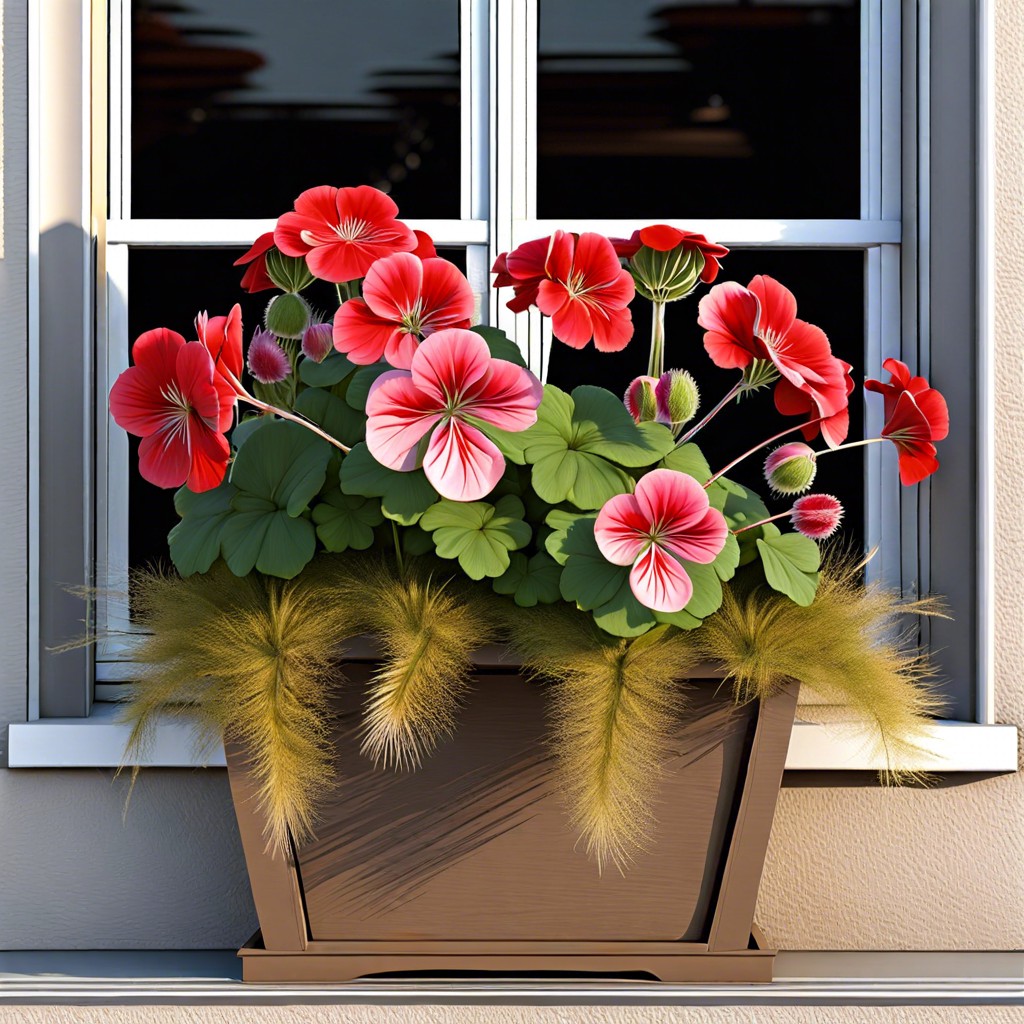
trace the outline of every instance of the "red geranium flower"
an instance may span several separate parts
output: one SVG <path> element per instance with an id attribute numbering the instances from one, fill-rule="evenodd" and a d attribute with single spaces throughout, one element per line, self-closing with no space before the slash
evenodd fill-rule
<path id="1" fill-rule="evenodd" d="M 245 254 L 233 263 L 234 267 L 249 264 L 241 280 L 241 287 L 250 293 L 254 293 L 264 290 L 275 288 L 275 284 L 267 274 L 266 263 L 266 255 L 269 250 L 274 247 L 274 232 L 266 232 L 259 237 Z"/>
<path id="2" fill-rule="evenodd" d="M 364 365 L 384 360 L 397 368 L 408 369 L 420 340 L 444 328 L 469 328 L 474 308 L 474 297 L 468 281 L 453 264 L 439 258 L 420 259 L 410 253 L 397 253 L 374 263 L 367 274 L 363 287 L 363 297 L 348 300 L 337 311 L 334 321 L 334 346 L 354 363 Z"/>
<path id="3" fill-rule="evenodd" d="M 243 332 L 240 305 L 236 303 L 227 316 L 209 317 L 205 311 L 197 315 L 195 323 L 198 338 L 209 353 L 216 373 L 215 384 L 222 393 L 222 405 L 220 431 L 227 431 L 231 427 L 237 392 L 237 385 L 241 381 L 243 364 L 242 341 Z"/>
<path id="4" fill-rule="evenodd" d="M 493 271 L 497 273 L 496 287 L 513 284 L 516 294 L 507 307 L 518 313 L 532 304 L 551 318 L 554 336 L 574 348 L 583 348 L 592 338 L 598 351 L 619 351 L 627 345 L 633 334 L 631 315 L 627 307 L 635 293 L 632 277 L 621 266 L 610 241 L 597 233 L 584 233 L 579 236 L 557 230 L 551 237 L 526 243 L 496 261 Z"/>
<path id="5" fill-rule="evenodd" d="M 901 482 L 909 486 L 922 480 L 936 471 L 939 465 L 934 442 L 948 437 L 949 425 L 948 409 L 944 397 L 922 377 L 912 377 L 906 364 L 891 358 L 884 361 L 883 366 L 891 375 L 888 384 L 873 379 L 865 381 L 865 389 L 884 394 L 886 423 L 881 433 L 882 437 L 892 440 L 897 447 Z"/>
<path id="6" fill-rule="evenodd" d="M 888 383 L 871 379 L 864 382 L 865 389 L 883 394 L 884 401 L 884 413 L 886 420 L 891 419 L 900 395 L 907 390 L 913 395 L 916 403 L 929 422 L 931 430 L 931 441 L 943 440 L 949 433 L 949 416 L 947 404 L 940 392 L 930 386 L 926 378 L 919 376 L 911 376 L 908 365 L 891 357 L 882 362 L 883 368 L 891 375 Z"/>
<path id="7" fill-rule="evenodd" d="M 830 447 L 837 447 L 845 439 L 848 428 L 848 396 L 852 389 L 848 365 L 832 355 L 827 336 L 816 326 L 796 318 L 796 300 L 790 291 L 769 276 L 758 275 L 744 288 L 733 281 L 717 285 L 700 301 L 698 323 L 705 328 L 704 345 L 713 362 L 720 367 L 746 369 L 755 359 L 770 360 L 782 378 L 775 392 L 776 407 L 784 414 L 802 414 L 810 411 L 820 423 L 807 425 L 804 432 L 807 438 L 815 436 L 819 428 Z"/>
<path id="8" fill-rule="evenodd" d="M 708 284 L 714 281 L 720 269 L 720 260 L 728 254 L 729 250 L 725 247 L 707 240 L 705 236 L 699 233 L 682 230 L 663 224 L 649 226 L 635 231 L 629 239 L 614 238 L 610 239 L 618 256 L 630 260 L 642 246 L 662 252 L 669 251 L 682 244 L 686 248 L 699 250 L 704 258 L 704 265 L 699 279 Z"/>
<path id="9" fill-rule="evenodd" d="M 414 233 L 417 242 L 416 248 L 412 250 L 412 254 L 423 260 L 436 257 L 437 253 L 433 240 L 429 234 L 418 229 L 414 229 Z"/>
<path id="10" fill-rule="evenodd" d="M 336 283 L 347 282 L 363 277 L 375 260 L 395 253 L 413 251 L 420 243 L 412 230 L 396 219 L 398 207 L 387 195 L 369 186 L 337 189 L 331 186 L 320 186 L 303 192 L 295 201 L 295 211 L 280 216 L 274 234 L 275 245 L 287 256 L 305 257 L 310 272 L 320 279 Z"/>
<path id="11" fill-rule="evenodd" d="M 140 335 L 132 349 L 134 365 L 120 373 L 110 392 L 110 409 L 115 422 L 128 432 L 142 438 L 139 450 L 139 470 L 144 479 L 164 488 L 186 485 L 197 493 L 218 487 L 225 474 L 231 448 L 219 428 L 225 413 L 225 393 L 217 386 L 214 365 L 207 348 L 198 342 L 187 343 L 182 336 L 163 327 Z M 229 417 L 233 399 L 226 405 Z"/>
<path id="12" fill-rule="evenodd" d="M 505 460 L 498 448 L 474 423 L 483 422 L 507 431 L 522 431 L 535 423 L 543 391 L 540 383 L 530 372 L 504 360 L 491 358 L 486 342 L 478 335 L 462 328 L 437 332 L 415 349 L 410 369 L 385 372 L 372 384 L 366 406 L 367 417 L 366 444 L 373 457 L 384 466 L 397 471 L 411 471 L 422 463 L 426 477 L 442 496 L 457 501 L 474 501 L 486 496 L 495 486 L 505 470 Z"/>

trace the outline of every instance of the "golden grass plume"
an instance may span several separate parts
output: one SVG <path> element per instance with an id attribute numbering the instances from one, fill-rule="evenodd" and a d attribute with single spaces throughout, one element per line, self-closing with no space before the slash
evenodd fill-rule
<path id="1" fill-rule="evenodd" d="M 253 575 L 238 579 L 221 566 L 207 574 L 181 577 L 152 571 L 135 575 L 133 593 L 144 633 L 137 646 L 138 680 L 126 702 L 124 716 L 133 725 L 125 759 L 136 757 L 146 745 L 158 713 L 187 714 L 197 720 L 203 741 L 213 742 L 222 734 L 246 746 L 258 789 L 257 799 L 268 821 L 268 847 L 285 850 L 289 834 L 299 842 L 311 835 L 318 800 L 333 783 L 329 696 L 338 679 L 339 644 L 358 628 L 351 613 L 337 600 L 331 583 L 315 572 L 289 582 Z"/>
<path id="2" fill-rule="evenodd" d="M 570 819 L 586 849 L 601 870 L 611 864 L 623 872 L 637 851 L 649 845 L 655 829 L 655 797 L 670 748 L 672 731 L 686 702 L 683 682 L 697 661 L 689 636 L 663 626 L 635 640 L 622 640 L 600 633 L 590 617 L 565 606 L 548 606 L 537 612 L 517 615 L 509 624 L 513 645 L 529 670 L 552 681 L 552 738 Z"/>
<path id="3" fill-rule="evenodd" d="M 473 651 L 492 639 L 495 629 L 487 600 L 474 600 L 456 580 L 446 579 L 447 570 L 441 567 L 414 568 L 402 574 L 383 561 L 365 563 L 361 573 L 349 575 L 339 582 L 339 599 L 359 608 L 364 627 L 377 636 L 382 648 L 382 660 L 371 681 L 364 707 L 362 751 L 381 767 L 416 768 L 442 737 L 452 734 L 462 699 L 469 684 Z"/>
<path id="4" fill-rule="evenodd" d="M 703 657 L 722 663 L 735 686 L 738 700 L 767 698 L 786 678 L 796 679 L 827 699 L 847 704 L 864 717 L 868 741 L 876 743 L 890 767 L 881 773 L 885 782 L 907 781 L 918 773 L 901 770 L 899 761 L 915 753 L 931 717 L 941 708 L 941 702 L 929 688 L 931 669 L 927 660 L 897 629 L 901 616 L 942 614 L 938 602 L 932 599 L 905 602 L 884 587 L 862 584 L 859 565 L 851 559 L 839 555 L 825 561 L 815 601 L 804 608 L 764 587 L 748 589 L 736 585 L 725 588 L 722 607 L 692 634 Z"/>

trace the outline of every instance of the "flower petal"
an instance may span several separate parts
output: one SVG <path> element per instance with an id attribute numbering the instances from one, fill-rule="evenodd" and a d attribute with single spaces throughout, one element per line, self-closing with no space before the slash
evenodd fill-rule
<path id="1" fill-rule="evenodd" d="M 591 316 L 593 327 L 595 348 L 602 352 L 615 352 L 623 350 L 632 338 L 634 331 L 631 312 L 628 308 L 615 310 L 609 313 L 592 309 Z"/>
<path id="2" fill-rule="evenodd" d="M 451 328 L 434 333 L 420 344 L 412 360 L 412 378 L 416 386 L 428 393 L 439 409 L 455 397 L 474 393 L 473 386 L 485 376 L 491 359 L 487 344 L 481 336 L 465 329 Z"/>
<path id="3" fill-rule="evenodd" d="M 185 483 L 191 468 L 191 461 L 187 440 L 187 428 L 183 424 L 180 429 L 174 430 L 166 429 L 142 438 L 139 448 L 139 471 L 142 478 L 160 488 L 176 488 Z"/>
<path id="4" fill-rule="evenodd" d="M 424 274 L 424 264 L 417 256 L 403 252 L 390 255 L 376 261 L 367 272 L 362 291 L 364 303 L 379 317 L 394 320 L 400 320 L 414 309 L 421 296 Z"/>
<path id="5" fill-rule="evenodd" d="M 425 260 L 422 265 L 422 276 L 421 295 L 424 314 L 423 335 L 470 320 L 474 313 L 474 295 L 468 280 L 455 265 L 444 259 L 437 258 Z"/>
<path id="6" fill-rule="evenodd" d="M 607 500 L 598 514 L 594 527 L 595 540 L 602 555 L 610 562 L 617 565 L 630 565 L 635 561 L 649 540 L 650 523 L 633 494 L 621 494 Z"/>
<path id="7" fill-rule="evenodd" d="M 366 408 L 367 415 L 366 438 L 367 447 L 376 460 L 389 468 L 400 471 L 409 471 L 419 466 L 419 453 L 417 447 L 422 439 L 441 418 L 442 412 L 423 391 L 416 387 L 408 371 L 398 370 L 385 373 L 375 381 L 367 399 Z"/>
<path id="8" fill-rule="evenodd" d="M 422 467 L 427 478 L 441 496 L 456 501 L 474 501 L 483 498 L 496 486 L 505 470 L 505 460 L 498 448 L 478 429 L 453 417 L 445 420 L 431 435 Z"/>
<path id="9" fill-rule="evenodd" d="M 333 328 L 333 342 L 336 350 L 346 355 L 353 364 L 368 365 L 381 360 L 388 345 L 399 331 L 395 322 L 376 315 L 363 300 L 355 298 L 346 301 L 335 313 Z"/>
<path id="10" fill-rule="evenodd" d="M 537 420 L 537 411 L 543 396 L 543 385 L 531 372 L 505 360 L 492 359 L 485 374 L 476 387 L 469 392 L 462 408 L 463 413 L 506 431 L 522 431 L 533 425 Z"/>
<path id="11" fill-rule="evenodd" d="M 186 482 L 189 489 L 198 493 L 216 488 L 222 481 L 226 473 L 230 455 L 230 447 L 226 438 L 221 434 L 208 428 L 204 423 L 198 422 L 193 418 L 189 426 L 191 461 L 188 478 Z"/>
<path id="12" fill-rule="evenodd" d="M 769 331 L 777 338 L 785 336 L 791 328 L 796 317 L 797 305 L 794 295 L 776 280 L 766 275 L 757 275 L 749 282 L 748 289 L 757 297 L 760 307 L 760 313 L 757 328 L 758 335 L 763 338 Z"/>
<path id="13" fill-rule="evenodd" d="M 639 233 L 642 243 L 649 248 L 659 251 L 668 251 L 674 248 L 684 240 L 687 233 L 668 225 L 658 224 L 642 228 Z"/>
<path id="14" fill-rule="evenodd" d="M 743 368 L 760 355 L 763 348 L 755 339 L 754 333 L 758 318 L 758 301 L 753 293 L 735 282 L 725 282 L 715 286 L 700 300 L 698 308 L 698 324 L 705 329 L 704 346 L 714 364 L 724 369 Z"/>
<path id="15" fill-rule="evenodd" d="M 654 611 L 669 613 L 680 611 L 689 603 L 693 593 L 692 581 L 679 561 L 656 544 L 652 544 L 637 560 L 629 576 L 631 590 L 641 604 Z"/>

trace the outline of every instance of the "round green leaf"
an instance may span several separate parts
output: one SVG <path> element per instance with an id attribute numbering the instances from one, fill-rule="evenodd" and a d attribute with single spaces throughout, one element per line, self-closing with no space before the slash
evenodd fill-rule
<path id="1" fill-rule="evenodd" d="M 485 502 L 456 502 L 445 499 L 430 507 L 419 520 L 420 528 L 432 532 L 437 554 L 443 558 L 457 558 L 462 569 L 472 579 L 501 576 L 510 566 L 510 552 L 524 546 L 530 541 L 531 527 L 523 521 L 524 507 L 517 497 L 509 495 L 502 498 L 493 506 Z"/>
<path id="2" fill-rule="evenodd" d="M 386 517 L 406 526 L 416 523 L 425 510 L 438 501 L 438 495 L 421 469 L 408 472 L 398 472 L 383 466 L 374 459 L 363 442 L 354 446 L 342 460 L 340 476 L 341 490 L 346 494 L 381 498 L 382 512 Z"/>
<path id="3" fill-rule="evenodd" d="M 381 374 L 393 368 L 386 363 L 377 363 L 359 367 L 351 377 L 346 394 L 345 399 L 352 408 L 361 411 L 365 411 L 368 394 L 373 383 Z"/>
<path id="4" fill-rule="evenodd" d="M 300 380 L 309 387 L 320 388 L 330 388 L 344 380 L 355 372 L 357 368 L 356 364 L 351 363 L 342 353 L 336 351 L 328 354 L 322 362 L 318 363 L 314 360 L 304 357 L 299 362 L 298 371 Z"/>
<path id="5" fill-rule="evenodd" d="M 176 493 L 174 499 L 175 510 L 181 518 L 168 535 L 170 558 L 181 576 L 185 576 L 208 571 L 221 552 L 221 536 L 223 524 L 231 514 L 231 502 L 236 492 L 234 487 L 225 480 L 217 488 L 197 494 L 182 486 Z"/>
<path id="6" fill-rule="evenodd" d="M 550 604 L 557 602 L 560 598 L 559 582 L 562 569 L 548 554 L 540 552 L 528 559 L 525 555 L 518 553 L 512 555 L 509 569 L 492 583 L 494 590 L 499 594 L 512 595 L 516 604 L 522 607 L 532 607 L 539 603 Z"/>
<path id="7" fill-rule="evenodd" d="M 767 581 L 773 589 L 788 596 L 798 605 L 807 606 L 813 602 L 819 580 L 820 552 L 814 541 L 797 533 L 781 534 L 773 524 L 766 524 L 763 530 L 764 536 L 756 541 Z"/>
<path id="8" fill-rule="evenodd" d="M 559 565 L 565 565 L 570 553 L 565 548 L 568 531 L 582 518 L 594 519 L 594 516 L 585 516 L 574 511 L 558 509 L 552 509 L 545 517 L 545 524 L 550 527 L 552 532 L 545 538 L 544 543 L 545 549 Z"/>
<path id="9" fill-rule="evenodd" d="M 329 391 L 318 387 L 309 387 L 299 395 L 294 407 L 296 411 L 310 420 L 347 446 L 352 446 L 365 438 L 366 416 L 352 408 L 346 402 Z"/>
<path id="10" fill-rule="evenodd" d="M 286 579 L 294 578 L 312 558 L 315 551 L 316 541 L 313 525 L 305 518 L 293 518 L 283 509 L 275 508 L 268 503 L 266 508 L 233 512 L 224 523 L 221 538 L 222 551 L 229 568 L 236 576 L 245 576 L 255 568 L 261 573 Z"/>
<path id="11" fill-rule="evenodd" d="M 699 447 L 693 443 L 687 443 L 669 452 L 658 464 L 658 468 L 665 468 L 685 473 L 695 478 L 702 485 L 706 483 L 712 475 L 711 469 Z"/>
<path id="12" fill-rule="evenodd" d="M 374 528 L 383 522 L 379 500 L 344 494 L 336 489 L 326 493 L 323 500 L 312 508 L 312 518 L 316 526 L 316 534 L 329 552 L 342 552 L 350 548 L 354 550 L 364 550 L 372 546 L 374 539 Z"/>
<path id="13" fill-rule="evenodd" d="M 500 359 L 514 364 L 521 367 L 526 368 L 527 364 L 519 347 L 509 338 L 505 332 L 497 328 L 484 325 L 478 325 L 470 329 L 486 341 L 492 358 Z"/>

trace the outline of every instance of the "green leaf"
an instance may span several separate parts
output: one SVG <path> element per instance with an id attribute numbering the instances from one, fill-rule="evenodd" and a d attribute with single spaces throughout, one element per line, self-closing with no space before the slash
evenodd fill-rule
<path id="1" fill-rule="evenodd" d="M 361 411 L 365 411 L 368 394 L 373 383 L 380 375 L 392 369 L 387 363 L 377 363 L 361 367 L 350 377 L 345 399 L 352 408 Z"/>
<path id="2" fill-rule="evenodd" d="M 231 443 L 236 449 L 242 446 L 255 430 L 274 419 L 272 415 L 261 414 L 251 416 L 239 422 L 231 433 Z"/>
<path id="3" fill-rule="evenodd" d="M 317 526 L 316 533 L 327 550 L 333 552 L 342 552 L 350 548 L 354 550 L 364 550 L 372 546 L 374 539 L 374 528 L 384 522 L 379 500 L 344 494 L 339 490 L 331 490 L 324 495 L 324 500 L 312 508 L 312 519 Z"/>
<path id="4" fill-rule="evenodd" d="M 346 494 L 381 498 L 382 512 L 386 517 L 406 526 L 416 523 L 424 512 L 438 500 L 438 494 L 427 480 L 422 469 L 406 472 L 395 471 L 381 465 L 371 456 L 364 442 L 354 446 L 342 461 L 340 477 L 341 490 Z"/>
<path id="5" fill-rule="evenodd" d="M 314 360 L 304 357 L 299 361 L 298 372 L 300 380 L 309 387 L 320 388 L 330 388 L 344 380 L 356 371 L 357 365 L 352 363 L 340 352 L 330 352 L 322 362 L 318 363 Z"/>
<path id="6" fill-rule="evenodd" d="M 420 527 L 432 532 L 437 554 L 443 558 L 457 558 L 464 572 L 472 579 L 501 576 L 510 566 L 510 552 L 526 545 L 531 537 L 531 528 L 523 519 L 524 509 L 520 499 L 510 495 L 501 498 L 495 505 L 484 502 L 456 502 L 444 499 L 427 510 L 420 519 Z"/>
<path id="7" fill-rule="evenodd" d="M 569 529 L 563 549 L 568 555 L 560 580 L 560 591 L 565 600 L 576 603 L 581 610 L 592 611 L 599 627 L 614 635 L 626 637 L 639 635 L 650 629 L 656 621 L 653 613 L 638 602 L 629 586 L 630 566 L 617 566 L 607 561 L 598 549 L 594 535 L 594 518 L 582 518 Z"/>
<path id="8" fill-rule="evenodd" d="M 706 484 L 712 475 L 711 469 L 699 447 L 693 443 L 687 443 L 669 452 L 658 464 L 658 468 L 665 468 L 685 473 L 695 478 L 701 485 Z"/>
<path id="9" fill-rule="evenodd" d="M 234 575 L 243 576 L 255 569 L 266 574 L 292 579 L 311 559 L 315 550 L 315 532 L 313 526 L 302 514 L 323 486 L 332 450 L 328 444 L 297 424 L 273 420 L 251 435 L 239 452 L 232 466 L 231 481 L 236 490 L 231 502 L 233 512 L 223 522 L 220 550 Z"/>
<path id="10" fill-rule="evenodd" d="M 604 389 L 588 386 L 576 387 L 571 396 L 548 384 L 538 414 L 538 421 L 526 431 L 494 439 L 507 457 L 533 465 L 533 485 L 539 497 L 552 505 L 567 501 L 582 509 L 597 509 L 612 496 L 632 491 L 634 480 L 621 466 L 638 467 L 655 463 L 673 447 L 672 433 L 660 424 L 649 423 L 638 427 L 617 397 Z"/>
<path id="11" fill-rule="evenodd" d="M 797 533 L 781 534 L 773 524 L 766 524 L 763 529 L 764 535 L 757 543 L 767 581 L 773 589 L 788 596 L 798 605 L 807 606 L 813 602 L 819 580 L 820 554 L 817 544 L 813 540 Z"/>
<path id="12" fill-rule="evenodd" d="M 267 424 L 251 435 L 234 460 L 230 480 L 240 493 L 264 499 L 274 507 L 286 510 L 289 516 L 298 516 L 309 504 L 324 485 L 327 465 L 331 455 L 331 446 L 298 424 L 278 420 Z"/>
<path id="13" fill-rule="evenodd" d="M 741 552 L 737 537 L 730 533 L 727 536 L 725 545 L 712 564 L 720 580 L 726 582 L 733 578 L 740 563 Z"/>
<path id="14" fill-rule="evenodd" d="M 434 551 L 434 545 L 432 535 L 417 526 L 403 528 L 401 532 L 401 545 L 404 553 L 414 557 L 424 555 Z"/>
<path id="15" fill-rule="evenodd" d="M 315 551 L 316 537 L 312 524 L 305 517 L 293 518 L 284 510 L 265 502 L 263 507 L 236 511 L 224 522 L 221 541 L 223 554 L 230 570 L 237 576 L 245 576 L 255 568 L 261 573 L 286 579 L 294 578 L 312 558 Z M 262 499 L 253 499 L 254 504 Z"/>
<path id="16" fill-rule="evenodd" d="M 505 332 L 497 328 L 484 325 L 478 325 L 470 329 L 486 341 L 492 357 L 510 362 L 525 369 L 527 364 L 518 346 L 509 338 Z"/>
<path id="17" fill-rule="evenodd" d="M 309 387 L 298 396 L 294 407 L 295 411 L 309 419 L 345 445 L 352 446 L 365 438 L 366 417 L 330 391 L 317 387 Z"/>
<path id="18" fill-rule="evenodd" d="M 503 595 L 512 595 L 516 604 L 522 607 L 532 607 L 539 603 L 548 604 L 556 603 L 560 598 L 559 582 L 562 569 L 548 554 L 540 552 L 527 559 L 526 555 L 518 553 L 512 555 L 509 569 L 500 577 L 494 580 L 493 587 L 496 592 Z"/>
<path id="19" fill-rule="evenodd" d="M 184 486 L 175 493 L 174 506 L 180 520 L 171 530 L 168 536 L 170 558 L 181 576 L 185 576 L 208 571 L 221 552 L 221 536 L 223 524 L 231 514 L 231 502 L 236 489 L 225 480 L 215 489 L 196 494 Z"/>
<path id="20" fill-rule="evenodd" d="M 720 476 L 715 485 L 727 493 L 722 511 L 731 529 L 738 529 L 767 518 L 770 513 L 761 498 L 753 491 L 736 482 Z"/>
<path id="21" fill-rule="evenodd" d="M 585 516 L 574 511 L 558 509 L 552 509 L 546 516 L 544 522 L 553 531 L 545 538 L 544 545 L 547 551 L 558 564 L 564 565 L 570 555 L 565 549 L 568 531 L 582 518 L 589 518 L 593 520 L 595 516 Z"/>

